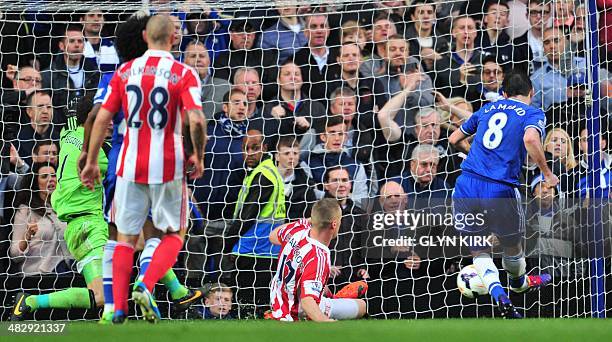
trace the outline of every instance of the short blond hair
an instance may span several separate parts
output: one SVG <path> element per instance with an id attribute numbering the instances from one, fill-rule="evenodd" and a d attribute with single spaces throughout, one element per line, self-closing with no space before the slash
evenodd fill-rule
<path id="1" fill-rule="evenodd" d="M 311 220 L 313 228 L 319 231 L 328 230 L 334 220 L 341 218 L 342 214 L 341 208 L 336 199 L 328 198 L 323 198 L 315 203 L 312 209 Z"/>
<path id="2" fill-rule="evenodd" d="M 171 18 L 167 15 L 162 15 L 158 14 L 150 18 L 145 28 L 148 41 L 154 44 L 166 44 L 170 42 L 175 30 L 174 25 Z"/>

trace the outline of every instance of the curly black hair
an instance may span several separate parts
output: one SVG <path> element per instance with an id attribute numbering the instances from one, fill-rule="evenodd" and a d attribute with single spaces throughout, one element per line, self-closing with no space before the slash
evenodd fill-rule
<path id="1" fill-rule="evenodd" d="M 147 49 L 147 44 L 144 40 L 142 34 L 150 17 L 151 16 L 132 16 L 126 21 L 119 25 L 116 30 L 115 48 L 119 57 L 123 63 L 125 62 L 142 56 Z"/>

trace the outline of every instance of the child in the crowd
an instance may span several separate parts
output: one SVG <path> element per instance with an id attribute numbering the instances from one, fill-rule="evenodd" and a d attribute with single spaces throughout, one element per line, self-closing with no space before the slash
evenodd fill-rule
<path id="1" fill-rule="evenodd" d="M 233 292 L 230 287 L 222 283 L 208 283 L 203 287 L 202 291 L 204 294 L 204 306 L 196 306 L 190 316 L 195 319 L 234 319 L 233 315 L 231 314 L 233 298 Z"/>

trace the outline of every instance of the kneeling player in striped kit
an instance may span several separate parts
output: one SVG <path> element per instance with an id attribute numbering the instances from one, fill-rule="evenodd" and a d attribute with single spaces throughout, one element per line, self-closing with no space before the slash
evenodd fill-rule
<path id="1" fill-rule="evenodd" d="M 333 199 L 322 199 L 313 206 L 311 220 L 304 219 L 281 226 L 272 231 L 269 238 L 272 243 L 281 246 L 277 271 L 271 285 L 271 302 L 273 319 L 284 321 L 295 321 L 302 318 L 320 322 L 360 318 L 366 314 L 366 302 L 361 299 L 337 298 L 329 298 L 323 296 L 329 276 L 330 264 L 330 256 L 328 245 L 338 234 L 342 213 L 337 201 Z"/>

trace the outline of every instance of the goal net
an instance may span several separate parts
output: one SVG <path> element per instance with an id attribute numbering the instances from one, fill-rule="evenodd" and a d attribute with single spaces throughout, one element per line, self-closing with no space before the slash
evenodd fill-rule
<path id="1" fill-rule="evenodd" d="M 113 72 L 123 62 L 115 39 L 118 26 L 133 16 L 170 13 L 176 26 L 172 56 L 196 69 L 202 84 L 202 102 L 208 125 L 204 178 L 189 182 L 190 210 L 185 244 L 173 269 L 181 282 L 190 288 L 204 288 L 211 297 L 179 316 L 172 315 L 172 298 L 160 283 L 155 293 L 165 318 L 201 318 L 211 312 L 203 306 L 221 306 L 215 294 L 223 283 L 232 290 L 231 316 L 242 318 L 261 317 L 270 305 L 270 285 L 277 266 L 278 247 L 271 246 L 267 236 L 277 225 L 310 216 L 313 204 L 323 197 L 337 198 L 344 209 L 338 236 L 330 242 L 331 268 L 328 284 L 333 293 L 353 281 L 366 280 L 368 313 L 373 318 L 426 318 L 489 317 L 499 315 L 488 295 L 469 300 L 456 289 L 459 269 L 472 263 L 467 245 L 454 228 L 467 223 L 453 215 L 452 195 L 466 152 L 450 143 L 448 137 L 480 109 L 504 98 L 503 77 L 513 69 L 527 72 L 533 85 L 532 106 L 544 111 L 546 119 L 540 121 L 546 161 L 561 183 L 549 188 L 534 161 L 527 158 L 520 172 L 520 202 L 496 199 L 487 202 L 494 210 L 481 218 L 484 223 L 505 225 L 498 216 L 509 206 L 517 206 L 516 229 L 524 226 L 523 246 L 529 274 L 549 273 L 553 284 L 538 292 L 510 295 L 515 304 L 527 317 L 602 317 L 610 314 L 612 229 L 608 200 L 612 179 L 608 113 L 612 108 L 612 77 L 609 72 L 612 44 L 612 5 L 608 1 L 544 0 L 439 1 L 435 0 L 380 1 L 18 1 L 0 2 L 1 125 L 0 194 L 0 318 L 8 320 L 15 293 L 37 294 L 86 285 L 64 238 L 66 223 L 61 221 L 48 199 L 61 177 L 60 130 L 72 129 L 70 104 L 97 88 L 102 75 Z M 97 319 L 98 310 L 44 310 L 35 313 L 34 319 Z M 504 117 L 490 121 L 484 139 L 492 150 L 503 144 Z M 487 237 L 481 243 L 491 243 L 503 286 L 508 286 L 498 237 Z M 120 134 L 127 118 L 114 124 Z M 480 165 L 486 171 L 499 165 Z"/>

